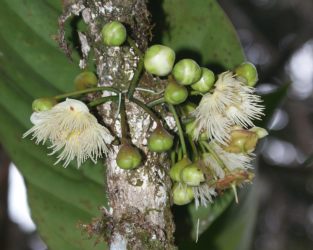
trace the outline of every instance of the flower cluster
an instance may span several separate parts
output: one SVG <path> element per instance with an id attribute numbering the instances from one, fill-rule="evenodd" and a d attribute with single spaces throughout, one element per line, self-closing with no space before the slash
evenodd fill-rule
<path id="1" fill-rule="evenodd" d="M 140 58 L 137 69 L 129 83 L 128 91 L 111 87 L 97 87 L 98 80 L 95 74 L 91 72 L 83 72 L 76 77 L 74 83 L 77 91 L 50 98 L 38 98 L 33 103 L 33 112 L 31 119 L 34 126 L 25 133 L 23 137 L 30 135 L 35 139 L 37 144 L 47 142 L 52 150 L 51 155 L 58 153 L 56 164 L 62 162 L 65 167 L 72 161 L 76 159 L 78 167 L 89 158 L 94 162 L 99 158 L 108 153 L 108 148 L 114 138 L 110 133 L 108 129 L 98 123 L 97 119 L 89 112 L 89 107 L 93 107 L 108 101 L 118 101 L 117 108 L 119 113 L 121 130 L 120 146 L 116 158 L 117 166 L 126 171 L 130 171 L 142 165 L 142 153 L 131 142 L 127 124 L 125 99 L 139 106 L 155 120 L 157 126 L 147 138 L 148 148 L 151 152 L 160 153 L 166 152 L 171 153 L 172 164 L 169 174 L 173 182 L 172 194 L 174 203 L 178 205 L 189 204 L 194 198 L 196 207 L 200 205 L 205 206 L 224 190 L 231 188 L 236 192 L 236 186 L 251 181 L 253 176 L 251 163 L 254 157 L 253 153 L 259 140 L 267 135 L 267 130 L 254 126 L 254 120 L 261 120 L 264 109 L 261 98 L 255 92 L 254 86 L 258 79 L 257 71 L 253 64 L 246 62 L 232 70 L 226 71 L 216 76 L 212 70 L 200 66 L 193 60 L 188 58 L 180 60 L 175 63 L 175 52 L 170 48 L 163 45 L 154 45 L 148 48 L 145 53 L 141 52 L 134 41 L 127 35 L 125 27 L 119 22 L 113 21 L 104 25 L 101 34 L 104 46 L 122 46 L 126 41 Z M 156 77 L 167 77 L 167 83 L 162 96 L 148 103 L 142 101 L 134 97 L 134 91 L 145 90 L 149 93 L 154 91 L 137 87 L 143 69 Z M 153 107 L 160 104 L 165 106 L 176 122 L 178 140 L 173 139 L 175 132 L 169 133 L 162 125 L 165 121 L 163 113 L 155 114 Z M 77 96 L 103 90 L 109 91 L 115 94 L 94 100 L 87 105 L 83 102 L 75 99 L 68 99 L 58 103 L 58 101 L 71 96 Z"/>
<path id="2" fill-rule="evenodd" d="M 262 101 L 260 96 L 254 94 L 254 88 L 248 86 L 231 72 L 227 71 L 219 75 L 215 85 L 215 89 L 211 92 L 204 95 L 199 105 L 193 113 L 196 119 L 196 123 L 194 135 L 194 139 L 197 140 L 202 132 L 206 132 L 210 139 L 213 140 L 213 139 L 222 144 L 226 144 L 229 141 L 231 128 L 236 125 L 246 128 L 254 126 L 253 122 L 254 118 L 260 120 L 263 114 L 264 106 L 260 105 Z"/>

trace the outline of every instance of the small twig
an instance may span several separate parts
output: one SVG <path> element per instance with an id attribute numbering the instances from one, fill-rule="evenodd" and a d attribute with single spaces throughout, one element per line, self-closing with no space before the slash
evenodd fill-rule
<path id="1" fill-rule="evenodd" d="M 160 97 L 162 98 L 159 98 L 149 102 L 148 104 L 147 102 L 147 106 L 151 108 L 157 105 L 164 103 L 165 101 L 164 97 Z"/>
<path id="2" fill-rule="evenodd" d="M 122 139 L 121 138 L 122 143 L 124 143 L 128 142 L 127 136 L 128 132 L 128 130 L 126 118 L 125 100 L 124 94 L 121 99 L 120 108 L 121 125 Z"/>
<path id="3" fill-rule="evenodd" d="M 118 96 L 107 96 L 105 97 L 99 98 L 94 100 L 89 103 L 88 104 L 87 106 L 91 108 L 96 106 L 100 105 L 109 101 L 114 101 L 118 100 Z"/>
<path id="4" fill-rule="evenodd" d="M 150 115 L 158 125 L 161 125 L 160 119 L 157 116 L 148 106 L 139 100 L 135 98 L 131 98 L 130 101 L 136 104 L 141 107 L 144 111 Z"/>
<path id="5" fill-rule="evenodd" d="M 135 42 L 132 38 L 128 36 L 127 39 L 127 41 L 129 44 L 134 50 L 137 55 L 141 57 L 143 54 L 143 53 L 138 47 Z"/>
<path id="6" fill-rule="evenodd" d="M 63 99 L 69 97 L 78 96 L 84 94 L 91 93 L 99 91 L 107 91 L 112 92 L 117 94 L 121 93 L 120 91 L 115 88 L 111 87 L 103 86 L 98 87 L 90 88 L 78 91 L 75 91 L 59 95 L 53 97 L 57 100 Z"/>
<path id="7" fill-rule="evenodd" d="M 118 107 L 117 111 L 115 115 L 115 118 L 117 118 L 120 112 L 122 97 L 122 93 L 119 93 L 118 98 Z"/>
<path id="8" fill-rule="evenodd" d="M 127 94 L 128 99 L 130 99 L 132 98 L 136 88 L 140 79 L 140 76 L 142 72 L 144 64 L 144 60 L 142 56 L 139 59 L 137 68 L 131 81 L 128 89 Z"/>
<path id="9" fill-rule="evenodd" d="M 154 90 L 138 87 L 135 88 L 135 89 L 140 91 L 147 92 L 152 93 L 150 94 L 158 95 L 163 93 L 164 91 L 164 90 L 157 92 L 154 91 Z"/>
<path id="10" fill-rule="evenodd" d="M 175 120 L 178 131 L 179 136 L 181 145 L 182 146 L 183 156 L 187 156 L 187 152 L 186 145 L 185 141 L 184 134 L 180 121 L 175 108 L 172 104 L 168 104 L 169 109 L 170 111 L 173 115 Z"/>

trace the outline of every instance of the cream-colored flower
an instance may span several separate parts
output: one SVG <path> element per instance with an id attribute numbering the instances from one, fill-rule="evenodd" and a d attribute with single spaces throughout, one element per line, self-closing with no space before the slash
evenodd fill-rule
<path id="1" fill-rule="evenodd" d="M 253 159 L 253 154 L 234 153 L 230 153 L 223 150 L 221 146 L 216 143 L 217 142 L 212 141 L 209 145 L 213 152 L 203 154 L 203 160 L 206 166 L 208 166 L 212 170 L 214 177 L 221 179 L 225 177 L 225 172 L 230 172 L 238 170 L 246 170 L 252 168 L 251 163 Z"/>
<path id="2" fill-rule="evenodd" d="M 107 154 L 108 150 L 107 144 L 110 144 L 114 138 L 110 133 L 108 129 L 98 123 L 97 119 L 90 113 L 88 107 L 83 102 L 73 99 L 66 99 L 66 101 L 59 103 L 50 110 L 32 113 L 31 120 L 34 126 L 23 135 L 23 138 L 31 134 L 32 134 L 32 139 L 36 139 L 37 144 L 41 143 L 43 144 L 48 141 L 52 144 L 48 147 L 53 149 L 50 155 L 61 152 L 57 157 L 58 159 L 55 164 L 56 164 L 63 160 L 63 165 L 66 167 L 70 162 L 76 158 L 78 167 L 86 160 L 89 158 L 94 162 L 104 154 Z"/>
<path id="3" fill-rule="evenodd" d="M 196 119 L 196 124 L 195 128 L 194 139 L 197 140 L 202 132 L 207 133 L 210 139 L 214 139 L 220 143 L 226 145 L 230 137 L 230 131 L 232 126 L 237 125 L 241 126 L 245 128 L 254 126 L 253 121 L 255 119 L 260 119 L 263 114 L 262 112 L 264 108 L 260 103 L 261 99 L 258 95 L 254 94 L 254 88 L 252 87 L 246 86 L 244 82 L 234 76 L 232 72 L 227 71 L 219 75 L 218 79 L 215 84 L 215 88 L 212 93 L 208 93 L 202 97 L 201 102 L 193 113 Z"/>
<path id="4" fill-rule="evenodd" d="M 195 201 L 196 210 L 199 206 L 199 205 L 204 206 L 206 207 L 208 203 L 212 203 L 213 201 L 213 197 L 214 197 L 218 194 L 214 191 L 216 190 L 212 187 L 209 187 L 209 185 L 205 183 L 204 183 L 199 186 L 195 187 L 193 187 L 193 190 Z"/>

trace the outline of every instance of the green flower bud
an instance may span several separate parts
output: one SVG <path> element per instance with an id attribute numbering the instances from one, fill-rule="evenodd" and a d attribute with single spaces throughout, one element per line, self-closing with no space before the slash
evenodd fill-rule
<path id="1" fill-rule="evenodd" d="M 194 163 L 184 168 L 181 173 L 181 178 L 184 183 L 190 186 L 199 186 L 201 182 L 202 182 L 205 180 L 203 172 L 201 171 L 197 165 L 197 164 Z"/>
<path id="2" fill-rule="evenodd" d="M 101 32 L 102 34 L 103 43 L 108 46 L 118 46 L 122 45 L 125 41 L 127 36 L 127 34 L 125 26 L 121 23 L 117 21 L 113 21 L 104 25 Z"/>
<path id="3" fill-rule="evenodd" d="M 137 167 L 141 164 L 142 157 L 138 149 L 137 148 L 127 144 L 123 144 L 120 148 L 118 153 L 117 155 L 116 162 L 117 164 L 120 168 L 128 170 L 129 169 L 133 169 Z"/>
<path id="4" fill-rule="evenodd" d="M 195 138 L 194 131 L 195 133 L 196 122 L 194 121 L 192 122 L 190 122 L 185 125 L 185 130 L 188 135 L 192 138 Z M 198 141 L 203 141 L 208 140 L 208 134 L 206 132 L 202 132 L 198 138 Z"/>
<path id="5" fill-rule="evenodd" d="M 185 157 L 172 166 L 169 172 L 169 174 L 172 180 L 174 181 L 181 182 L 181 172 L 184 168 L 192 163 L 189 159 L 190 158 Z"/>
<path id="6" fill-rule="evenodd" d="M 215 77 L 214 73 L 210 70 L 206 68 L 201 68 L 202 70 L 202 75 L 200 79 L 200 80 L 195 83 L 191 85 L 191 88 L 202 93 L 205 93 L 209 91 L 213 86 L 215 81 Z"/>
<path id="7" fill-rule="evenodd" d="M 194 83 L 201 79 L 202 71 L 200 67 L 194 60 L 190 59 L 183 59 L 176 63 L 173 69 L 172 73 L 177 82 L 183 85 L 189 85 Z"/>
<path id="8" fill-rule="evenodd" d="M 98 82 L 97 76 L 92 72 L 88 71 L 86 71 L 79 74 L 78 74 L 74 80 L 75 89 L 78 90 L 82 90 L 94 87 L 96 87 Z"/>
<path id="9" fill-rule="evenodd" d="M 167 151 L 172 148 L 173 144 L 173 136 L 166 131 L 162 126 L 158 126 L 151 134 L 148 139 L 148 147 L 151 151 L 155 152 L 159 152 L 158 153 Z"/>
<path id="10" fill-rule="evenodd" d="M 175 60 L 175 53 L 171 48 L 161 45 L 153 45 L 146 50 L 144 58 L 144 66 L 147 72 L 159 76 L 165 76 L 169 74 L 172 70 Z"/>
<path id="11" fill-rule="evenodd" d="M 174 81 L 170 81 L 165 89 L 164 96 L 166 102 L 171 104 L 175 105 L 179 104 L 183 102 L 187 99 L 188 95 L 188 91 L 187 91 L 186 87 L 182 86 L 183 85 L 178 84 Z"/>
<path id="12" fill-rule="evenodd" d="M 244 62 L 235 69 L 235 71 L 236 75 L 245 79 L 247 83 L 247 85 L 253 87 L 257 83 L 258 79 L 258 74 L 256 68 L 252 63 L 248 62 Z"/>
<path id="13" fill-rule="evenodd" d="M 257 133 L 247 130 L 241 129 L 239 130 L 233 130 L 231 133 L 231 138 L 229 143 L 227 146 L 223 146 L 224 150 L 231 153 L 250 153 L 254 151 L 259 138 L 258 137 Z"/>
<path id="14" fill-rule="evenodd" d="M 186 185 L 184 185 L 180 183 L 176 183 L 173 188 L 172 191 L 174 204 L 179 205 L 184 205 L 189 203 L 193 200 L 194 196 L 194 194 L 192 188 Z"/>
<path id="15" fill-rule="evenodd" d="M 187 116 L 196 109 L 197 105 L 191 102 L 186 102 L 188 103 L 183 104 L 181 108 L 183 115 Z"/>
<path id="16" fill-rule="evenodd" d="M 32 104 L 32 107 L 33 111 L 37 112 L 50 110 L 53 106 L 57 104 L 57 101 L 53 98 L 48 97 L 46 98 L 39 98 L 34 100 Z"/>
<path id="17" fill-rule="evenodd" d="M 254 127 L 248 130 L 254 132 L 257 134 L 257 135 L 259 139 L 261 139 L 267 136 L 268 134 L 267 130 L 263 128 L 259 127 Z"/>

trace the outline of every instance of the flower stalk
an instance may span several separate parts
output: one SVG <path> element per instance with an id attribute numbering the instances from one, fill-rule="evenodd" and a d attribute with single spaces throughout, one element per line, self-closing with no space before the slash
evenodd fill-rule
<path id="1" fill-rule="evenodd" d="M 111 101 L 117 101 L 119 100 L 119 96 L 117 95 L 113 96 L 108 96 L 100 98 L 94 100 L 87 104 L 89 105 L 86 105 L 90 108 L 92 108 L 105 103 Z"/>
<path id="2" fill-rule="evenodd" d="M 83 90 L 75 91 L 62 94 L 53 97 L 57 100 L 61 100 L 70 97 L 76 97 L 81 95 L 86 94 L 92 93 L 100 91 L 107 91 L 112 92 L 117 94 L 121 93 L 119 90 L 113 87 L 104 86 L 100 86 L 98 87 L 90 88 Z"/>
<path id="3" fill-rule="evenodd" d="M 128 131 L 128 127 L 126 117 L 125 100 L 125 96 L 123 95 L 121 99 L 120 106 L 120 112 L 121 130 L 122 137 L 121 140 L 122 144 L 127 143 L 128 143 L 128 137 L 127 139 Z"/>
<path id="4" fill-rule="evenodd" d="M 161 122 L 159 118 L 146 104 L 139 100 L 135 98 L 131 98 L 130 101 L 134 103 L 143 109 L 146 113 L 150 115 L 153 120 L 159 125 L 161 125 Z"/>
<path id="5" fill-rule="evenodd" d="M 182 150 L 183 156 L 187 156 L 187 152 L 186 145 L 185 141 L 184 134 L 178 115 L 175 108 L 172 104 L 168 104 L 169 109 L 171 113 L 172 113 L 175 120 L 178 131 L 178 133 L 180 141 L 182 148 Z"/>
<path id="6" fill-rule="evenodd" d="M 163 96 L 159 98 L 151 101 L 146 104 L 149 108 L 151 108 L 157 105 L 164 103 L 165 101 L 164 97 Z"/>

